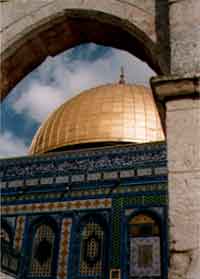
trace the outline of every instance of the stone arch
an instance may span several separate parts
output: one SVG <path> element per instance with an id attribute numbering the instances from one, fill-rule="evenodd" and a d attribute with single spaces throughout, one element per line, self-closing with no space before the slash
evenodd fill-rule
<path id="1" fill-rule="evenodd" d="M 2 72 L 1 89 L 1 99 L 3 99 L 14 86 L 26 75 L 41 63 L 42 63 L 47 56 L 54 56 L 59 53 L 76 45 L 86 42 L 93 42 L 126 50 L 135 55 L 142 60 L 146 61 L 157 73 L 163 73 L 168 72 L 167 55 L 161 42 L 160 35 L 161 33 L 156 20 L 159 16 L 157 11 L 162 9 L 158 8 L 155 0 L 146 1 L 142 4 L 137 0 L 132 1 L 112 0 L 92 1 L 94 0 L 52 1 L 32 1 L 35 3 L 28 4 L 28 1 L 8 1 L 2 3 L 3 18 L 2 35 L 1 68 Z"/>

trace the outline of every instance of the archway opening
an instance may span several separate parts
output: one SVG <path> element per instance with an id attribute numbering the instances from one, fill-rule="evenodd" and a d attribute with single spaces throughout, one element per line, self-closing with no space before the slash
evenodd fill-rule
<path id="1" fill-rule="evenodd" d="M 6 49 L 1 56 L 2 79 L 1 84 L 1 100 L 4 99 L 12 88 L 29 73 L 44 61 L 47 56 L 54 56 L 66 50 L 83 43 L 93 42 L 101 45 L 113 47 L 125 50 L 142 60 L 147 62 L 151 68 L 155 70 L 159 75 L 167 70 L 167 63 L 163 57 L 158 45 L 139 28 L 127 21 L 106 13 L 89 10 L 66 10 L 64 13 L 56 15 L 52 18 L 39 23 L 31 29 L 25 30 L 23 35 Z"/>
<path id="2" fill-rule="evenodd" d="M 56 58 L 49 57 L 35 70 L 24 78 L 13 90 L 2 104 L 2 112 L 3 119 L 2 123 L 3 135 L 3 142 L 6 142 L 6 149 L 2 150 L 2 156 L 13 156 L 27 154 L 27 150 L 36 131 L 41 123 L 47 118 L 48 114 L 53 112 L 56 108 L 69 99 L 83 91 L 103 84 L 118 83 L 120 78 L 120 67 L 124 66 L 125 83 L 130 84 L 140 84 L 148 87 L 150 77 L 155 74 L 148 65 L 126 51 L 122 51 L 115 48 L 104 47 L 94 44 L 83 44 L 54 57 Z"/>
<path id="3" fill-rule="evenodd" d="M 56 243 L 58 240 L 58 232 L 57 223 L 52 218 L 47 216 L 48 217 L 42 217 L 35 220 L 31 225 L 29 229 L 29 240 L 31 244 L 31 249 L 26 251 L 28 257 L 27 262 L 26 270 L 28 277 L 32 278 L 39 277 L 49 277 L 55 275 L 55 267 L 53 263 L 55 259 L 55 255 L 57 255 L 57 250 Z"/>

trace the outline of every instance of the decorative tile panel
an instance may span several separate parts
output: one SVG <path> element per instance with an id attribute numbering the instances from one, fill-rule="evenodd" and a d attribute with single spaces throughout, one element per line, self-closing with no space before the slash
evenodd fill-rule
<path id="1" fill-rule="evenodd" d="M 81 175 L 72 175 L 72 179 L 71 177 L 72 181 L 73 182 L 80 182 L 85 180 L 85 178 L 84 174 L 79 174 Z"/>
<path id="2" fill-rule="evenodd" d="M 120 171 L 120 176 L 121 178 L 134 177 L 135 175 L 135 171 L 133 170 L 122 170 L 124 171 Z"/>
<path id="3" fill-rule="evenodd" d="M 7 187 L 7 182 L 4 182 L 0 181 L 0 188 L 2 189 Z"/>
<path id="4" fill-rule="evenodd" d="M 20 251 L 22 246 L 24 234 L 25 224 L 25 220 L 26 220 L 25 216 L 19 216 L 18 218 L 17 216 L 16 222 L 16 226 L 14 242 L 14 247 L 19 251 Z"/>
<path id="5" fill-rule="evenodd" d="M 140 237 L 138 238 L 131 238 L 130 245 L 131 245 L 130 250 L 130 275 L 133 276 L 137 276 L 147 278 L 152 278 L 152 276 L 160 276 L 161 274 L 161 266 L 160 261 L 161 263 L 160 254 L 160 238 L 158 237 Z"/>
<path id="6" fill-rule="evenodd" d="M 115 172 L 104 172 L 103 176 L 105 180 L 108 179 L 108 180 L 111 179 L 117 179 L 118 178 L 118 174 L 116 170 Z"/>
<path id="7" fill-rule="evenodd" d="M 140 176 L 152 175 L 152 169 L 150 168 L 140 168 L 142 169 L 137 169 L 137 175 Z"/>
<path id="8" fill-rule="evenodd" d="M 110 171 L 121 168 L 129 168 L 129 169 L 137 167 L 137 164 L 145 163 L 154 161 L 158 163 L 162 162 L 166 162 L 166 146 L 164 143 L 150 144 L 133 145 L 120 147 L 114 147 L 97 150 L 86 151 L 86 150 L 81 151 L 65 152 L 49 155 L 45 155 L 41 157 L 31 157 L 8 160 L 1 160 L 2 162 L 1 173 L 4 178 L 24 177 L 31 177 L 33 178 L 38 175 L 43 176 L 53 173 L 60 173 L 63 175 L 68 175 L 71 171 L 80 172 L 94 172 L 111 170 Z"/>
<path id="9" fill-rule="evenodd" d="M 87 178 L 88 181 L 93 181 L 101 179 L 101 173 L 88 173 Z"/>
<path id="10" fill-rule="evenodd" d="M 70 218 L 64 218 L 62 222 L 61 235 L 60 246 L 59 251 L 58 266 L 57 279 L 66 279 L 68 274 L 67 275 L 68 269 L 68 264 L 69 252 L 70 238 L 72 223 L 72 219 Z"/>
<path id="11" fill-rule="evenodd" d="M 23 182 L 24 184 L 23 180 L 16 180 L 8 182 L 8 187 L 19 187 L 23 186 Z"/>
<path id="12" fill-rule="evenodd" d="M 30 263 L 29 266 L 28 278 L 48 278 L 53 275 L 52 274 L 52 267 L 54 255 L 55 237 L 55 233 L 51 227 L 51 226 L 42 223 L 38 226 L 37 226 L 35 231 L 33 234 L 33 239 L 31 247 Z"/>
<path id="13" fill-rule="evenodd" d="M 53 182 L 53 177 L 47 177 L 45 178 L 41 178 L 40 180 L 40 184 L 52 184 Z"/>
<path id="14" fill-rule="evenodd" d="M 104 228 L 99 224 L 95 218 L 91 218 L 88 222 L 84 227 L 81 233 L 81 237 L 79 264 L 79 273 L 81 277 L 97 277 L 102 278 L 102 276 L 104 272 L 103 264 L 105 255 L 105 241 L 104 243 L 105 237 L 106 237 Z"/>
<path id="15" fill-rule="evenodd" d="M 69 176 L 60 176 L 56 177 L 56 183 L 68 183 L 69 181 Z"/>
<path id="16" fill-rule="evenodd" d="M 4 214 L 8 215 L 11 214 L 28 213 L 32 213 L 41 212 L 39 213 L 46 212 L 52 212 L 69 211 L 77 209 L 81 210 L 82 209 L 87 209 L 106 208 L 110 208 L 112 203 L 112 200 L 108 198 L 104 198 L 106 199 L 97 199 L 77 200 L 73 201 L 55 202 L 43 203 L 23 204 L 19 205 L 3 206 L 1 211 L 2 215 Z"/>
<path id="17" fill-rule="evenodd" d="M 38 185 L 39 184 L 39 180 L 37 179 L 27 179 L 25 182 L 26 185 L 29 186 Z"/>
<path id="18" fill-rule="evenodd" d="M 154 170 L 155 174 L 158 175 L 166 175 L 168 172 L 167 167 L 156 167 Z"/>

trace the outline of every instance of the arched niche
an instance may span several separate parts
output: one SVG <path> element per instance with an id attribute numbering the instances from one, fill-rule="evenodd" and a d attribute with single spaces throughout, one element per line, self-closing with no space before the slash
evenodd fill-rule
<path id="1" fill-rule="evenodd" d="M 68 1 L 58 1 L 45 2 L 41 1 L 36 1 L 30 4 L 25 1 L 18 3 L 7 1 L 2 2 L 3 16 L 2 35 L 1 68 L 2 72 L 0 89 L 1 95 L 1 101 L 5 98 L 11 89 L 24 77 L 44 61 L 47 56 L 54 56 L 63 51 L 82 43 L 91 42 L 114 47 L 128 51 L 139 58 L 145 61 L 159 74 L 167 72 L 169 68 L 167 48 L 164 44 L 167 40 L 161 36 L 167 36 L 167 32 L 164 32 L 165 26 L 164 21 L 160 22 L 161 17 L 165 19 L 166 8 L 165 1 L 161 4 L 154 0 L 147 1 L 143 4 L 139 1 L 129 2 L 131 1 L 105 0 L 96 2 L 92 0 L 82 1 L 78 0 Z"/>
<path id="2" fill-rule="evenodd" d="M 26 268 L 26 273 L 28 278 L 34 278 L 44 276 L 45 278 L 55 275 L 55 266 L 54 262 L 56 258 L 58 251 L 57 242 L 58 244 L 58 228 L 57 224 L 54 219 L 48 216 L 44 216 L 37 219 L 30 225 L 29 232 L 29 242 L 26 247 L 27 249 L 28 260 Z"/>
<path id="3" fill-rule="evenodd" d="M 130 278 L 150 278 L 154 277 L 159 278 L 163 278 L 163 273 L 162 260 L 163 256 L 162 241 L 162 229 L 160 218 L 154 213 L 147 211 L 139 211 L 133 215 L 128 218 L 128 255 L 128 268 L 127 272 Z"/>
<path id="4" fill-rule="evenodd" d="M 1 245 L 3 241 L 4 242 L 8 243 L 8 244 L 11 248 L 13 244 L 13 231 L 11 227 L 6 221 L 2 219 L 1 221 L 0 234 L 0 239 Z"/>
<path id="5" fill-rule="evenodd" d="M 2 219 L 1 221 L 0 234 L 0 252 L 1 256 L 0 259 L 1 263 L 1 268 L 4 273 L 4 271 L 9 274 L 16 275 L 18 271 L 19 267 L 19 264 L 20 254 L 14 249 L 13 244 L 13 236 L 14 234 L 12 226 L 9 224 L 8 223 L 6 220 Z"/>
<path id="6" fill-rule="evenodd" d="M 104 217 L 100 214 L 91 214 L 84 216 L 79 220 L 76 227 L 74 241 L 73 245 L 75 249 L 74 249 L 72 265 L 77 278 L 84 278 L 88 277 L 93 278 L 101 278 L 105 279 L 108 278 L 108 273 L 109 267 L 108 262 L 108 253 L 109 255 L 108 246 L 109 240 L 108 225 Z"/>

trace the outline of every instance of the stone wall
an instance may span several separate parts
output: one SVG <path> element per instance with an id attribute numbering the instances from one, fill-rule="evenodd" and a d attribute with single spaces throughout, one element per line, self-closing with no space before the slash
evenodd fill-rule
<path id="1" fill-rule="evenodd" d="M 15 277 L 12 277 L 4 273 L 0 272 L 0 278 L 3 279 L 13 279 Z"/>
<path id="2" fill-rule="evenodd" d="M 167 117 L 166 121 L 167 129 L 167 133 L 169 172 L 169 210 L 171 226 L 171 263 L 169 277 L 173 279 L 200 279 L 200 79 L 199 75 L 200 71 L 200 1 L 196 0 L 168 0 L 169 4 L 170 39 L 171 53 L 171 74 L 178 76 L 179 82 L 175 82 L 172 91 L 177 95 L 175 100 L 171 93 L 171 101 L 167 101 Z"/>
<path id="3" fill-rule="evenodd" d="M 169 203 L 170 233 L 170 260 L 169 279 L 199 279 L 200 271 L 200 97 L 200 79 L 198 75 L 193 76 L 188 75 L 177 77 L 172 76 L 152 79 L 152 84 L 156 98 L 166 105 L 166 123 L 168 158 Z"/>
<path id="4" fill-rule="evenodd" d="M 179 278 L 198 279 L 200 275 L 200 100 L 187 100 L 171 101 L 167 103 L 167 122 L 169 174 L 169 189 L 170 201 L 169 199 L 171 234 L 171 268 L 169 276 L 174 279 Z"/>
<path id="5" fill-rule="evenodd" d="M 171 73 L 177 75 L 177 74 L 182 75 L 188 73 L 193 74 L 200 73 L 200 15 L 200 0 L 168 0 L 170 9 L 169 11 L 170 19 L 170 34 L 171 56 Z"/>

